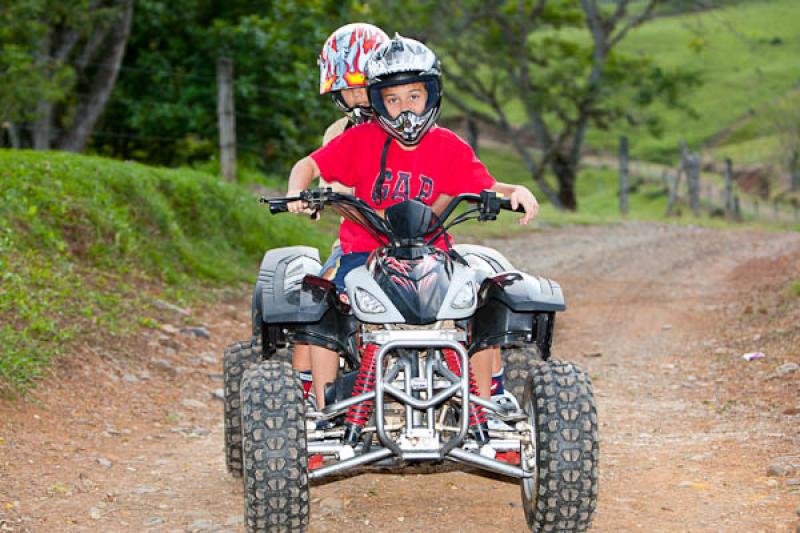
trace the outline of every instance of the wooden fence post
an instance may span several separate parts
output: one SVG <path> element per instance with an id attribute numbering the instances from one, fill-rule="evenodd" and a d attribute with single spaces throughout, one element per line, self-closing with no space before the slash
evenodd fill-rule
<path id="1" fill-rule="evenodd" d="M 680 166 L 676 170 L 674 176 L 670 176 L 670 180 L 669 197 L 667 211 L 666 215 L 671 216 L 677 200 L 677 195 L 680 182 L 681 174 L 682 170 Z"/>
<path id="2" fill-rule="evenodd" d="M 685 141 L 681 140 L 681 153 L 682 165 L 687 177 L 687 181 L 690 207 L 695 217 L 700 215 L 699 188 L 700 160 L 699 154 L 694 154 L 690 153 Z"/>
<path id="3" fill-rule="evenodd" d="M 729 158 L 725 158 L 724 177 L 725 188 L 724 189 L 725 194 L 724 201 L 725 214 L 727 218 L 732 218 L 734 211 L 733 188 L 733 183 L 732 160 Z"/>
<path id="4" fill-rule="evenodd" d="M 626 136 L 621 136 L 619 140 L 619 153 L 620 175 L 619 198 L 619 209 L 621 214 L 626 215 L 628 214 L 628 164 L 628 140 Z"/>
<path id="5" fill-rule="evenodd" d="M 221 173 L 227 180 L 232 182 L 236 180 L 236 142 L 233 84 L 233 63 L 231 59 L 219 57 L 217 61 L 217 101 L 220 153 L 220 161 Z"/>

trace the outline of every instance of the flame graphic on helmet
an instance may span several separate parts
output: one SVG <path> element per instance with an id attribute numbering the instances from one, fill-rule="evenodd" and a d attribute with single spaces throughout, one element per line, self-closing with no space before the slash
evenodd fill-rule
<path id="1" fill-rule="evenodd" d="M 325 43 L 319 58 L 320 72 L 320 94 L 324 94 L 334 91 L 364 87 L 366 86 L 366 77 L 365 70 L 368 59 L 372 53 L 379 45 L 388 40 L 388 36 L 378 28 L 369 24 L 357 23 L 344 26 L 333 33 Z"/>

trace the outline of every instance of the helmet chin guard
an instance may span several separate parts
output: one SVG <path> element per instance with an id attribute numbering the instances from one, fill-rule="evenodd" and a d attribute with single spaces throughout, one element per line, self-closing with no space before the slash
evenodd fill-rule
<path id="1" fill-rule="evenodd" d="M 382 114 L 378 114 L 377 121 L 381 128 L 404 145 L 411 146 L 418 144 L 427 132 L 433 125 L 438 117 L 440 112 L 440 106 L 435 107 L 427 110 L 420 116 L 412 111 L 405 111 L 401 113 L 393 119 L 387 117 Z"/>
<path id="2" fill-rule="evenodd" d="M 361 124 L 370 121 L 374 115 L 373 110 L 370 106 L 358 106 L 348 107 L 340 91 L 332 93 L 332 99 L 337 106 L 350 120 L 355 125 Z"/>

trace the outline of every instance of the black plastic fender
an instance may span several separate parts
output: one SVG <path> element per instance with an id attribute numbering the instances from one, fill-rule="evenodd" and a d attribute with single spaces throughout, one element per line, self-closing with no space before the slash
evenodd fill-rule
<path id="1" fill-rule="evenodd" d="M 563 293 L 559 284 L 554 281 L 541 277 L 535 277 L 519 272 L 506 272 L 485 279 L 480 288 L 478 309 L 493 299 L 499 301 L 515 312 L 535 312 L 542 311 L 551 312 L 562 311 L 566 309 Z"/>
<path id="2" fill-rule="evenodd" d="M 516 272 L 506 272 L 485 279 L 480 288 L 478 307 L 472 321 L 470 352 L 474 353 L 487 347 L 531 343 L 537 343 L 544 359 L 549 358 L 556 312 L 566 309 L 562 292 L 559 285 L 551 280 Z"/>
<path id="3" fill-rule="evenodd" d="M 261 331 L 261 322 L 272 323 L 301 322 L 307 320 L 302 316 L 298 316 L 300 299 L 298 295 L 305 275 L 318 275 L 321 268 L 318 251 L 314 248 L 305 246 L 293 246 L 270 250 L 266 252 L 261 264 L 252 300 L 253 332 L 255 336 Z M 311 320 L 318 320 L 322 313 L 312 313 L 316 316 Z"/>

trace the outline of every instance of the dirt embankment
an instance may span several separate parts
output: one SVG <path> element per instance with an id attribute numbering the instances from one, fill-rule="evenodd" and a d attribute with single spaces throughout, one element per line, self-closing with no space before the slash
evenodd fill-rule
<path id="1" fill-rule="evenodd" d="M 570 305 L 558 321 L 554 357 L 573 360 L 588 370 L 593 379 L 601 424 L 601 493 L 593 531 L 795 532 L 800 504 L 800 371 L 790 369 L 800 362 L 800 299 L 784 290 L 791 279 L 800 279 L 800 234 L 713 230 L 632 223 L 608 227 L 575 227 L 548 229 L 511 240 L 490 242 L 522 269 L 559 280 Z M 247 336 L 249 304 L 244 290 L 241 296 L 195 313 L 209 327 L 210 340 L 166 328 L 125 345 L 94 346 L 90 340 L 62 363 L 56 375 L 28 401 L 0 402 L 0 531 L 183 531 L 242 531 L 241 482 L 226 475 L 222 450 L 222 404 L 213 394 L 221 385 L 221 354 L 225 344 Z M 366 474 L 312 487 L 312 531 L 458 531 L 520 531 L 525 527 L 517 485 L 506 480 L 457 472 L 438 474 Z M 744 352 L 764 352 L 764 358 L 746 362 L 741 357 Z"/>

